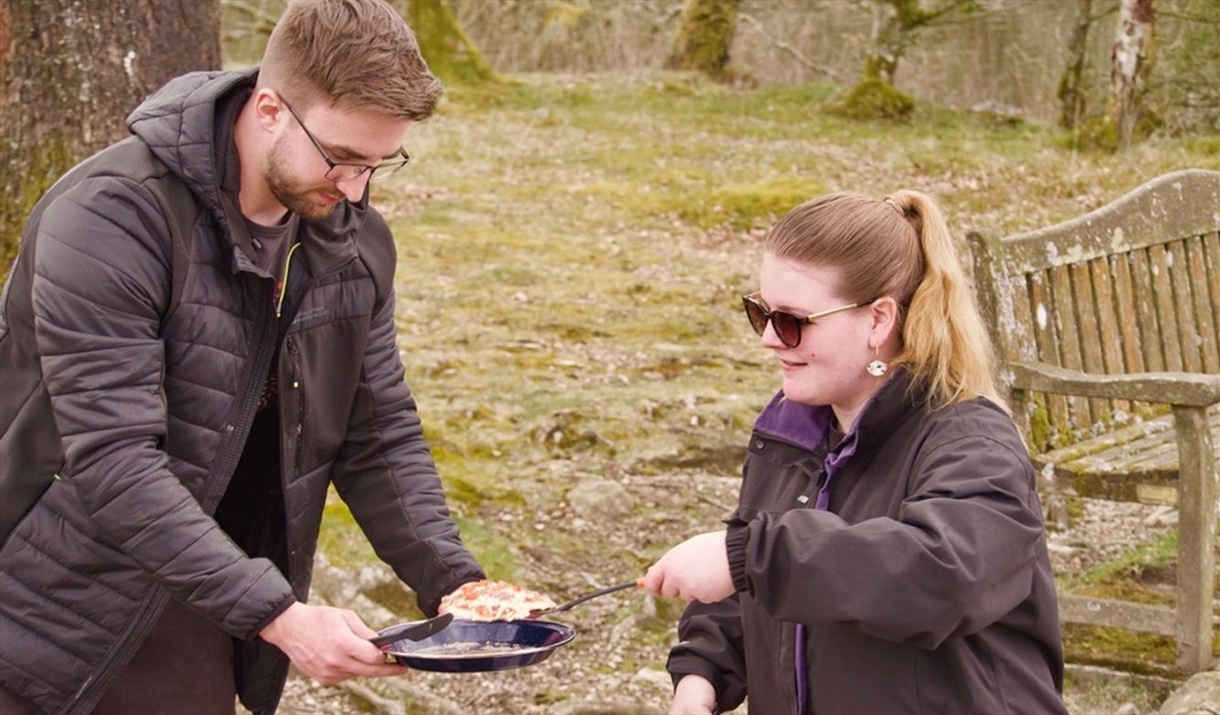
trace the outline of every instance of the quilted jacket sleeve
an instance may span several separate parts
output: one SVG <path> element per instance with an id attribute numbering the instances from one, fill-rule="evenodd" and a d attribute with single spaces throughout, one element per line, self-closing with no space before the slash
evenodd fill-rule
<path id="1" fill-rule="evenodd" d="M 396 339 L 393 292 L 388 290 L 380 302 L 380 308 L 372 318 L 367 351 L 363 360 L 363 373 L 352 408 L 347 438 L 336 465 L 333 481 L 377 553 L 417 593 L 420 606 L 426 613 L 435 613 L 441 597 L 463 583 L 485 578 L 481 567 L 463 544 L 446 504 L 444 492 L 412 396 L 406 385 Z M 375 261 L 380 265 L 395 266 L 393 256 Z"/>
<path id="2" fill-rule="evenodd" d="M 44 377 L 66 455 L 61 475 L 101 531 L 131 560 L 176 597 L 203 612 L 235 636 L 248 637 L 292 592 L 270 560 L 247 558 L 200 507 L 198 501 L 169 470 L 169 459 L 160 446 L 166 437 L 167 412 L 162 386 L 165 354 L 159 334 L 161 317 L 169 302 L 171 266 L 165 218 L 153 195 L 137 183 L 113 177 L 87 179 L 57 199 L 44 215 L 39 230 L 32 287 L 36 338 Z"/>

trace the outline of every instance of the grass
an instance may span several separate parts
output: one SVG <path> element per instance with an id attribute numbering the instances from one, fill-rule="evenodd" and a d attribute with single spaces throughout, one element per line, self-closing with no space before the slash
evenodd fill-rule
<path id="1" fill-rule="evenodd" d="M 491 90 L 452 88 L 437 117 L 413 128 L 407 138 L 414 160 L 408 170 L 375 187 L 373 201 L 386 214 L 399 241 L 397 295 L 402 357 L 454 508 L 470 547 L 499 578 L 514 578 L 529 555 L 549 549 L 573 551 L 595 564 L 602 557 L 597 543 L 519 542 L 520 534 L 496 520 L 499 508 L 561 501 L 565 475 L 658 474 L 670 465 L 704 459 L 709 470 L 730 477 L 754 416 L 778 386 L 778 376 L 740 314 L 739 296 L 754 289 L 759 243 L 768 226 L 795 204 L 827 191 L 852 190 L 879 196 L 901 188 L 920 189 L 938 198 L 959 238 L 970 228 L 1001 232 L 1028 230 L 1079 215 L 1166 171 L 1194 167 L 1220 169 L 1220 137 L 1155 138 L 1122 155 L 1074 151 L 1069 135 L 1047 127 L 1002 124 L 972 114 L 919 105 L 904 124 L 853 123 L 829 114 L 836 90 L 822 85 L 738 90 L 661 73 L 626 76 L 531 75 Z M 337 504 L 328 507 L 322 549 L 362 559 L 349 518 Z M 664 548 L 659 544 L 640 548 L 644 558 Z"/>
<path id="2" fill-rule="evenodd" d="M 1099 565 L 1079 577 L 1079 581 L 1085 586 L 1104 584 L 1112 584 L 1118 581 L 1141 583 L 1147 580 L 1143 575 L 1155 572 L 1162 572 L 1173 569 L 1173 562 L 1177 554 L 1178 538 L 1176 530 L 1168 533 L 1151 542 L 1139 546 L 1126 552 L 1114 559 Z"/>
<path id="3" fill-rule="evenodd" d="M 1177 599 L 1174 591 L 1178 538 L 1177 531 L 1173 530 L 1157 538 L 1134 547 L 1080 574 L 1058 574 L 1057 579 L 1062 590 L 1084 596 L 1174 607 Z M 1071 624 L 1064 629 L 1065 655 L 1070 662 L 1084 663 L 1155 675 L 1173 675 L 1176 659 L 1176 647 L 1173 638 L 1118 629 Z M 1216 618 L 1213 624 L 1213 656 L 1220 659 L 1220 606 L 1214 610 Z M 1220 573 L 1215 580 L 1220 586 Z"/>
<path id="4" fill-rule="evenodd" d="M 706 410 L 677 410 L 686 421 L 698 411 L 724 415 L 737 430 L 773 391 L 775 376 L 763 366 L 763 352 L 737 315 L 738 295 L 752 288 L 758 240 L 767 226 L 794 204 L 828 190 L 851 189 L 877 194 L 904 187 L 920 188 L 939 197 L 960 235 L 968 226 L 1015 232 L 1076 215 L 1166 170 L 1220 164 L 1194 140 L 1163 141 L 1140 146 L 1131 157 L 1077 153 L 1064 148 L 1062 135 L 1046 128 L 997 126 L 969 115 L 921 107 L 914 122 L 902 125 L 856 125 L 825 114 L 831 91 L 824 87 L 737 91 L 676 76 L 623 77 L 528 77 L 489 98 L 458 88 L 436 118 L 414 129 L 408 140 L 417 159 L 400 183 L 379 186 L 374 198 L 389 211 L 400 244 L 399 301 L 408 378 L 438 439 L 462 443 L 464 453 L 512 453 L 528 461 L 540 445 L 527 439 L 550 414 L 571 409 L 611 443 L 635 453 L 664 436 L 644 413 L 644 405 L 706 397 Z M 474 433 L 460 436 L 475 409 L 485 409 Z"/>

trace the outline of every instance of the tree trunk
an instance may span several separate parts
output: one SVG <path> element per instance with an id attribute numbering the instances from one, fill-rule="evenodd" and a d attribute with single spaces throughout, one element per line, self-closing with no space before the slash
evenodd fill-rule
<path id="1" fill-rule="evenodd" d="M 490 65 L 476 46 L 463 31 L 448 0 L 409 0 L 407 20 L 416 35 L 423 56 L 433 74 L 445 81 L 468 84 L 499 81 Z"/>
<path id="2" fill-rule="evenodd" d="M 1153 57 L 1153 38 L 1155 26 L 1154 0 L 1121 0 L 1117 36 L 1111 54 L 1111 88 L 1110 109 L 1108 119 L 1116 131 L 1120 149 L 1127 149 L 1133 140 L 1142 112 L 1147 78 L 1151 72 Z"/>
<path id="3" fill-rule="evenodd" d="M 1062 128 L 1071 130 L 1079 127 L 1086 111 L 1086 98 L 1083 85 L 1086 62 L 1089 31 L 1094 20 L 1092 13 L 1094 0 L 1077 0 L 1078 12 L 1068 47 L 1070 60 L 1061 78 L 1057 95 L 1060 102 L 1060 113 L 1059 124 Z"/>
<path id="4" fill-rule="evenodd" d="M 4 79 L 0 100 L 0 162 L 4 200 L 0 215 L 0 258 L 7 274 L 23 225 L 32 207 L 56 178 L 81 159 L 126 135 L 126 118 L 144 98 L 174 76 L 192 70 L 211 70 L 220 68 L 219 0 L 105 0 L 4 0 L 0 7 L 0 76 Z"/>
<path id="5" fill-rule="evenodd" d="M 982 8 L 978 0 L 944 0 L 927 8 L 921 7 L 921 0 L 872 0 L 875 12 L 873 28 L 859 84 L 877 81 L 893 86 L 898 65 L 915 42 L 917 32 L 922 28 L 938 24 L 946 17 L 958 12 L 973 12 Z"/>
<path id="6" fill-rule="evenodd" d="M 877 80 L 892 86 L 898 65 L 910 46 L 910 37 L 906 22 L 911 13 L 912 6 L 918 6 L 918 0 L 889 0 L 874 4 L 874 22 L 867 51 L 861 81 Z"/>
<path id="7" fill-rule="evenodd" d="M 729 51 L 736 31 L 738 10 L 742 0 L 686 0 L 682 10 L 680 25 L 675 38 L 674 47 L 664 66 L 671 69 L 699 72 L 713 78 L 723 77 L 729 62 Z"/>

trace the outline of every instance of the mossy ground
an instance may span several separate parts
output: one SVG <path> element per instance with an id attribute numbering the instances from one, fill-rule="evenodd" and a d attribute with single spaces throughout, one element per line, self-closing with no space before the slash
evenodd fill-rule
<path id="1" fill-rule="evenodd" d="M 1188 167 L 1220 168 L 1219 142 L 1211 138 L 1155 139 L 1123 155 L 1075 151 L 1063 132 L 1028 124 L 1011 125 L 917 104 L 902 124 L 854 122 L 828 112 L 838 95 L 832 86 L 736 89 L 678 74 L 510 77 L 503 85 L 477 90 L 452 87 L 439 115 L 409 131 L 412 165 L 372 193 L 398 238 L 397 300 L 401 355 L 451 501 L 469 545 L 495 576 L 566 594 L 638 573 L 698 522 L 714 529 L 724 510 L 671 485 L 669 494 L 636 503 L 629 541 L 607 536 L 597 524 L 575 531 L 564 493 L 580 480 L 629 480 L 635 489 L 692 468 L 717 477 L 732 477 L 753 417 L 778 387 L 779 376 L 740 313 L 740 295 L 755 289 L 759 242 L 768 226 L 793 205 L 827 191 L 850 190 L 879 195 L 906 187 L 937 196 L 959 238 L 969 227 L 1004 232 L 1027 230 L 1088 211 L 1161 173 Z M 328 506 L 322 547 L 335 562 L 372 558 L 341 505 Z M 1168 657 L 1161 643 L 1114 642 L 1068 630 L 1069 655 L 1085 659 L 1094 650 L 1116 651 L 1158 664 Z M 676 608 L 661 603 L 639 630 L 662 653 L 654 663 L 602 663 L 600 667 L 660 666 Z"/>

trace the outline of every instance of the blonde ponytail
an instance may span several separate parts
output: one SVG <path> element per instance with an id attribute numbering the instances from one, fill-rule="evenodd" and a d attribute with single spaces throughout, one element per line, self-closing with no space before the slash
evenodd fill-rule
<path id="1" fill-rule="evenodd" d="M 895 207 L 912 225 L 918 234 L 924 260 L 924 274 L 910 300 L 903 327 L 904 348 L 899 360 L 906 364 L 916 380 L 928 386 L 930 399 L 937 404 L 950 404 L 982 396 L 1007 409 L 994 384 L 992 366 L 994 358 L 987 331 L 980 316 L 956 251 L 950 231 L 938 207 L 931 198 L 919 192 L 904 190 L 888 196 L 885 201 Z"/>

